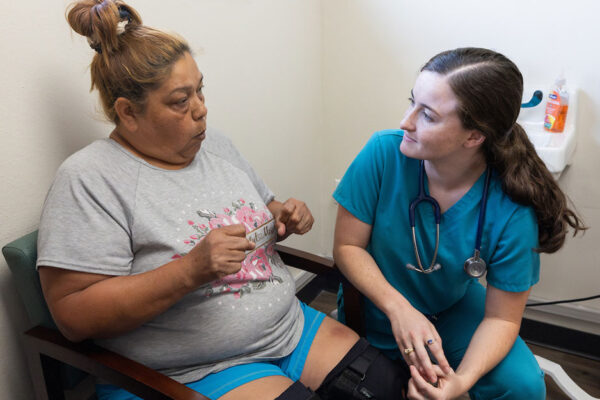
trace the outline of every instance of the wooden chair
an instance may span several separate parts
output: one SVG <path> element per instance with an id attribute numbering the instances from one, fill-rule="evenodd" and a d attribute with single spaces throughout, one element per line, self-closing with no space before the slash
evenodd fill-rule
<path id="1" fill-rule="evenodd" d="M 2 251 L 12 273 L 17 290 L 22 299 L 33 327 L 23 333 L 25 350 L 37 400 L 65 400 L 65 391 L 73 388 L 89 374 L 122 388 L 144 399 L 207 399 L 204 396 L 160 373 L 141 364 L 103 348 L 90 341 L 75 343 L 68 341 L 56 328 L 42 294 L 38 272 L 35 267 L 37 256 L 37 230 L 16 240 L 3 247 Z M 277 245 L 277 250 L 286 264 L 341 283 L 343 287 L 346 307 L 346 323 L 359 332 L 362 326 L 362 317 L 360 313 L 360 294 L 342 276 L 336 269 L 332 260 L 285 246 Z M 306 302 L 310 302 L 311 298 L 302 298 Z"/>

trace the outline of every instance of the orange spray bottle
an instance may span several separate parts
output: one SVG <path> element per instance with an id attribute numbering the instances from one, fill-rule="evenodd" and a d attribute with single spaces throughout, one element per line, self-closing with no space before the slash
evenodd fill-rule
<path id="1" fill-rule="evenodd" d="M 566 80 L 562 74 L 556 81 L 554 85 L 551 89 L 549 94 L 545 112 L 544 127 L 546 131 L 559 133 L 564 131 L 569 101 L 569 95 L 566 86 Z"/>

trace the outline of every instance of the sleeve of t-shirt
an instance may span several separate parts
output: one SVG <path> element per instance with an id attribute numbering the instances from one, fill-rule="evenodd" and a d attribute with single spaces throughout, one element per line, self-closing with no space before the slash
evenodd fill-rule
<path id="1" fill-rule="evenodd" d="M 333 194 L 335 200 L 355 217 L 366 224 L 373 225 L 378 199 L 384 160 L 380 135 L 374 134 L 356 157 L 348 168 Z"/>
<path id="2" fill-rule="evenodd" d="M 130 271 L 133 258 L 131 243 L 130 225 L 126 211 L 127 193 L 121 193 L 110 181 L 120 181 L 117 176 L 113 177 L 91 171 L 73 165 L 67 166 L 63 165 L 59 170 L 45 201 L 39 228 L 37 266 L 48 266 L 93 273 L 109 275 L 127 275 Z M 135 188 L 124 189 L 133 192 Z M 113 174 L 120 174 L 117 169 Z"/>
<path id="3" fill-rule="evenodd" d="M 538 282 L 539 278 L 540 262 L 540 254 L 534 251 L 538 246 L 538 228 L 535 213 L 530 207 L 519 206 L 515 211 L 506 224 L 495 250 L 491 257 L 486 279 L 488 283 L 499 289 L 511 292 L 520 292 L 525 291 Z"/>
<path id="4" fill-rule="evenodd" d="M 275 197 L 273 193 L 265 183 L 258 175 L 250 164 L 240 153 L 233 144 L 229 138 L 217 131 L 212 129 L 207 133 L 213 136 L 207 144 L 210 148 L 209 150 L 228 161 L 233 165 L 246 173 L 264 202 L 267 206 Z"/>

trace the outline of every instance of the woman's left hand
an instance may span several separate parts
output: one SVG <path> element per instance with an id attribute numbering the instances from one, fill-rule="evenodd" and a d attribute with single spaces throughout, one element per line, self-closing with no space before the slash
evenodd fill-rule
<path id="1" fill-rule="evenodd" d="M 268 206 L 275 219 L 278 240 L 283 240 L 293 233 L 298 234 L 303 234 L 307 232 L 311 229 L 314 222 L 314 219 L 309 209 L 305 203 L 299 200 L 291 198 L 282 203 L 277 201 L 272 201 Z"/>
<path id="2" fill-rule="evenodd" d="M 442 400 L 453 399 L 467 392 L 469 389 L 464 379 L 453 371 L 449 373 L 445 373 L 437 366 L 434 367 L 438 376 L 437 384 L 433 385 L 421 376 L 416 367 L 411 364 L 410 369 L 412 377 L 409 381 L 408 387 L 407 398 L 413 400 Z"/>

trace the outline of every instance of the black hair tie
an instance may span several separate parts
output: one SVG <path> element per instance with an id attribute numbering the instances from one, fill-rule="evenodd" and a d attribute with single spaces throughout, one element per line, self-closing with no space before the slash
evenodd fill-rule
<path id="1" fill-rule="evenodd" d="M 126 18 L 128 22 L 131 22 L 131 15 L 129 11 L 122 6 L 119 6 L 118 8 L 119 12 L 119 16 L 120 20 L 125 20 Z"/>

